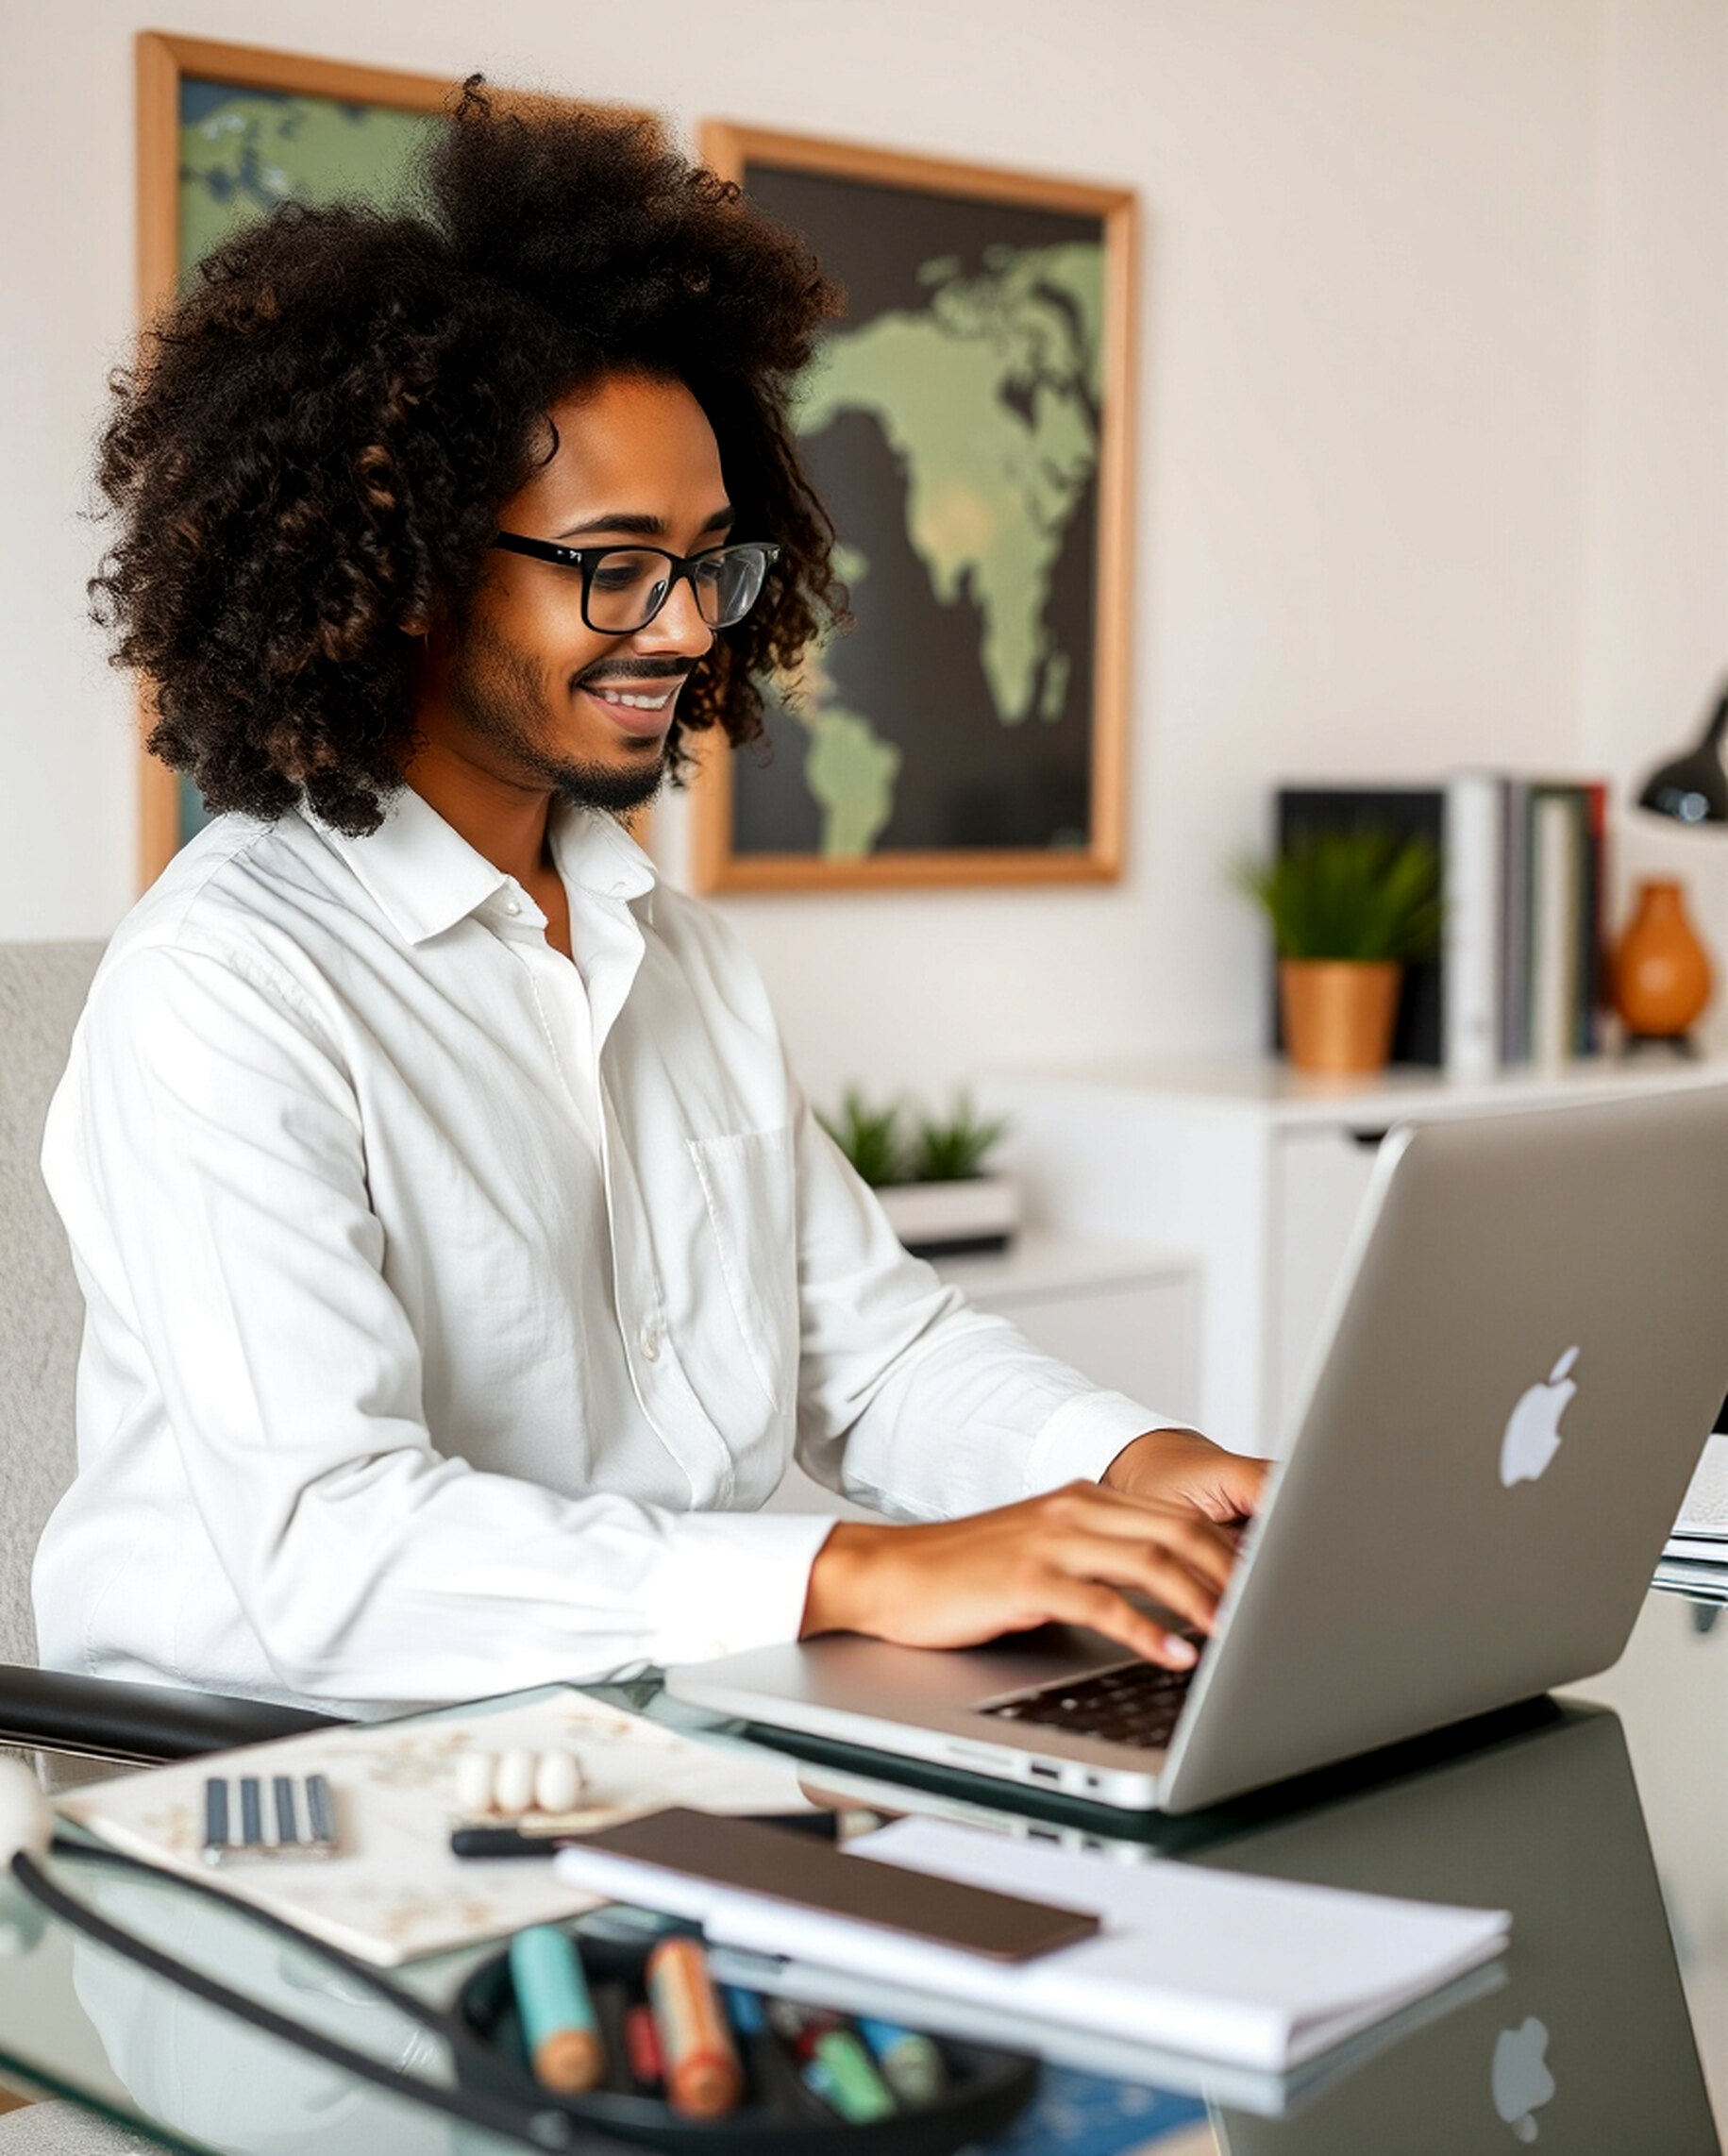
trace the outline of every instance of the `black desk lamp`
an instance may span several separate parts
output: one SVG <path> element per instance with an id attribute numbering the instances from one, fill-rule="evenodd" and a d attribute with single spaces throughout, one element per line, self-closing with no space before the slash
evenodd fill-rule
<path id="1" fill-rule="evenodd" d="M 1695 748 L 1655 770 L 1646 781 L 1637 797 L 1638 807 L 1686 824 L 1728 824 L 1728 771 L 1724 770 L 1723 745 L 1728 733 L 1728 683 L 1724 683 L 1703 734 Z"/>

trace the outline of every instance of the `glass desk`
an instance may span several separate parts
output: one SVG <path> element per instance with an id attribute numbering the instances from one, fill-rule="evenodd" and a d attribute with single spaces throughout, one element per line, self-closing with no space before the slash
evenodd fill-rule
<path id="1" fill-rule="evenodd" d="M 1000 2034 L 1047 2059 L 1044 2096 L 991 2150 L 1008 2156 L 1152 2148 L 1168 2156 L 1460 2156 L 1535 2146 L 1552 2156 L 1720 2156 L 1728 2127 L 1728 1625 L 1702 1629 L 1694 1606 L 1653 1595 L 1622 1662 L 1565 1699 L 1502 1718 L 1468 1743 L 1433 1740 L 1370 1768 L 1347 1768 L 1183 1822 L 1136 1821 L 1082 1807 L 997 1808 L 985 1784 L 933 1775 L 923 1789 L 885 1783 L 879 1765 L 833 1755 L 807 1763 L 805 1784 L 841 1808 L 927 1810 L 991 1821 L 1009 1832 L 1098 1841 L 1113 1861 L 1169 1859 L 1432 1898 L 1511 1907 L 1515 1932 L 1503 1962 L 1280 2086 L 1254 2086 L 1035 2028 Z M 240 2021 L 38 1914 L 8 1880 L 0 1905 L 0 2071 L 193 2151 L 363 2151 L 365 2156 L 486 2156 L 525 2146 L 524 2134 L 451 2115 Z M 285 2015 L 440 2089 L 455 2079 L 440 2040 L 284 1937 L 171 1884 L 90 1876 L 97 1906 Z M 447 2004 L 478 1950 L 413 1963 L 397 1979 L 434 2005 Z M 693 1724 L 644 1686 L 608 1695 Z M 27 2113 L 9 2131 L 25 2156 Z M 572 2137 L 570 2149 L 622 2146 Z"/>

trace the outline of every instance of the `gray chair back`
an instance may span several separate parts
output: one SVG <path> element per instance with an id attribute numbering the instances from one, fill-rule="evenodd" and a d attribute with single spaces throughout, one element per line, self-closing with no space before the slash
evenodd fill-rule
<path id="1" fill-rule="evenodd" d="M 39 1155 L 46 1106 L 65 1065 L 73 1031 L 103 947 L 93 942 L 0 943 L 0 1662 L 34 1664 L 37 1654 L 28 1582 L 36 1543 L 48 1514 L 72 1479 L 75 1463 L 74 1389 L 83 1308 L 60 1224 L 41 1178 Z"/>

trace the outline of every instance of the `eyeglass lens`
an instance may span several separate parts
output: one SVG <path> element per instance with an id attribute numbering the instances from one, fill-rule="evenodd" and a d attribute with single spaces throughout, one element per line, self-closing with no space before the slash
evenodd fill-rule
<path id="1" fill-rule="evenodd" d="M 668 597 L 670 581 L 668 557 L 653 549 L 612 548 L 601 554 L 594 564 L 585 600 L 589 625 L 601 632 L 628 633 L 646 625 L 660 610 Z M 760 595 L 767 565 L 767 550 L 752 544 L 720 550 L 689 563 L 689 576 L 701 617 L 712 628 L 725 628 L 742 619 Z"/>

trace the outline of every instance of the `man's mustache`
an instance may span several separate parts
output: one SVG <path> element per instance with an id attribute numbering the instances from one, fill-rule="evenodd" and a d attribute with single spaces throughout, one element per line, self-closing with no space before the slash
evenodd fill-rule
<path id="1" fill-rule="evenodd" d="M 644 657 L 630 661 L 599 662 L 574 678 L 576 685 L 581 686 L 611 682 L 632 682 L 683 680 L 694 670 L 687 661 Z"/>

